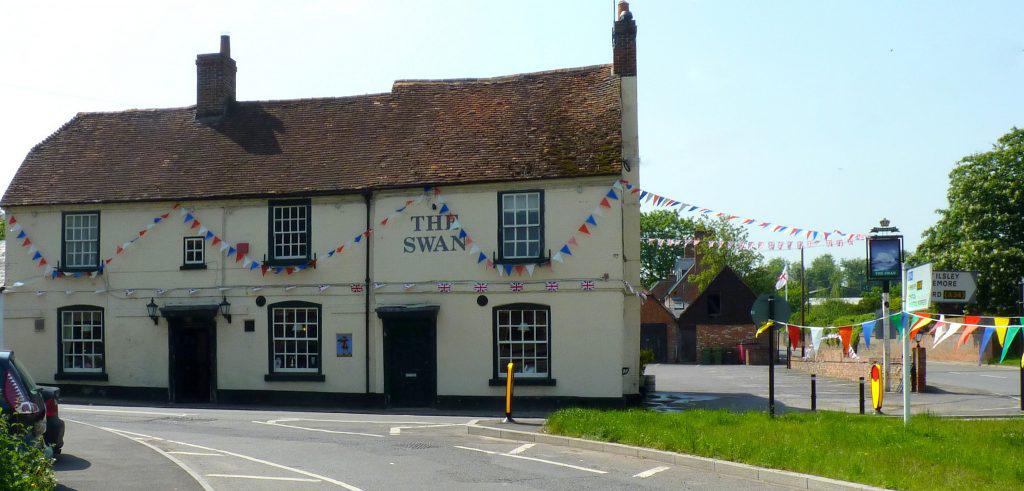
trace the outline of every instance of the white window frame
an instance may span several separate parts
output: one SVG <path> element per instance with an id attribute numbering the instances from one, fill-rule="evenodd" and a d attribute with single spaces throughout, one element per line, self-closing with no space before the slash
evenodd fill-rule
<path id="1" fill-rule="evenodd" d="M 105 369 L 105 336 L 104 313 L 102 309 L 84 307 L 80 309 L 72 309 L 60 310 L 60 324 L 59 328 L 60 344 L 60 371 L 64 373 L 103 373 Z M 81 365 L 76 368 L 75 363 L 68 364 L 68 359 L 81 359 Z M 86 360 L 91 360 L 92 367 L 86 367 Z M 79 330 L 78 336 L 74 332 L 76 326 Z M 89 333 L 86 338 L 86 327 Z M 79 316 L 76 323 L 75 315 Z"/>
<path id="2" fill-rule="evenodd" d="M 500 259 L 514 260 L 537 259 L 543 254 L 541 250 L 543 242 L 543 197 L 541 191 L 524 191 L 522 192 L 505 192 L 500 194 L 501 208 L 500 218 L 501 236 L 501 252 Z M 531 253 L 530 248 L 532 244 L 536 244 L 536 251 Z M 512 254 L 508 254 L 507 245 L 512 245 Z M 529 238 L 532 231 L 537 237 Z"/>
<path id="3" fill-rule="evenodd" d="M 494 322 L 494 335 L 497 378 L 502 379 L 507 377 L 506 366 L 509 361 L 515 363 L 514 372 L 516 377 L 533 378 L 551 378 L 551 325 L 550 310 L 548 306 L 533 304 L 514 304 L 495 307 Z M 543 362 L 544 369 L 540 371 L 538 362 Z M 503 346 L 509 346 L 507 353 L 503 350 Z M 543 337 L 538 336 L 542 327 Z M 539 354 L 542 346 L 545 354 Z"/>
<path id="4" fill-rule="evenodd" d="M 70 270 L 92 270 L 97 269 L 99 264 L 100 226 L 100 212 L 65 212 L 62 219 L 62 268 Z M 89 224 L 82 221 L 90 218 Z"/>
<path id="5" fill-rule="evenodd" d="M 191 236 L 183 238 L 183 264 L 187 266 L 196 266 L 205 265 L 205 238 L 200 236 Z M 192 257 L 190 258 L 190 253 Z"/>
<path id="6" fill-rule="evenodd" d="M 322 365 L 322 322 L 320 306 L 308 303 L 296 304 L 286 302 L 282 305 L 270 307 L 270 347 L 271 369 L 273 373 L 320 373 Z M 305 357 L 307 367 L 298 367 L 300 357 Z M 309 347 L 310 342 L 316 342 L 316 349 L 312 351 Z M 293 348 L 289 350 L 289 343 L 293 343 Z M 316 329 L 311 336 L 310 328 Z M 281 318 L 277 316 L 281 311 Z"/>
<path id="7" fill-rule="evenodd" d="M 270 231 L 272 259 L 276 261 L 299 261 L 309 259 L 311 243 L 309 244 L 311 221 L 311 207 L 309 202 L 296 201 L 290 202 L 270 203 Z"/>

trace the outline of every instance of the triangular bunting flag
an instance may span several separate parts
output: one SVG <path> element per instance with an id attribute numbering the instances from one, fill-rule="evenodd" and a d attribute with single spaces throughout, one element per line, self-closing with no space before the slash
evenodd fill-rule
<path id="1" fill-rule="evenodd" d="M 583 223 L 578 229 L 578 231 L 584 234 L 589 235 L 590 235 L 590 232 L 588 228 L 586 223 Z"/>
<path id="2" fill-rule="evenodd" d="M 595 226 L 597 225 L 596 221 L 593 215 L 589 215 L 585 222 L 588 224 Z"/>
<path id="3" fill-rule="evenodd" d="M 864 339 L 866 347 L 870 349 L 870 342 L 872 334 L 877 322 L 873 320 L 862 324 L 862 335 Z"/>
<path id="4" fill-rule="evenodd" d="M 1017 334 L 1021 330 L 1021 326 L 1014 326 L 1008 328 L 1004 340 L 1003 347 L 1000 359 L 1000 364 L 1004 361 L 1008 353 L 1013 341 Z"/>
<path id="5" fill-rule="evenodd" d="M 823 337 L 824 328 L 820 327 L 812 327 L 809 328 L 811 336 L 813 351 L 817 352 Z"/>

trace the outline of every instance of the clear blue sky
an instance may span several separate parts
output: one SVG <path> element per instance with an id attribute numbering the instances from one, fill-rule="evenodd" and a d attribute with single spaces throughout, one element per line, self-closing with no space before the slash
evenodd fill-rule
<path id="1" fill-rule="evenodd" d="M 655 192 L 711 208 L 789 225 L 819 229 L 866 230 L 884 215 L 903 228 L 912 248 L 935 217 L 933 210 L 944 206 L 948 171 L 961 156 L 984 150 L 1014 125 L 1024 125 L 1024 30 L 1024 2 L 758 2 L 637 0 L 632 3 L 638 30 L 642 186 Z M 613 1 L 374 1 L 282 2 L 30 2 L 11 2 L 0 19 L 0 95 L 5 114 L 0 120 L 0 186 L 6 187 L 27 151 L 79 111 L 185 106 L 195 103 L 195 54 L 216 51 L 220 33 L 231 33 L 240 101 L 388 92 L 394 79 L 488 76 L 610 62 Z M 847 249 L 840 256 L 861 256 L 862 248 Z M 757 233 L 754 240 L 776 236 Z"/>

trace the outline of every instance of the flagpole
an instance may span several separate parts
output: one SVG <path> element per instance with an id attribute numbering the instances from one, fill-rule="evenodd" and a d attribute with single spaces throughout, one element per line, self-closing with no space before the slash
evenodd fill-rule
<path id="1" fill-rule="evenodd" d="M 800 247 L 801 273 L 801 305 L 800 309 L 801 315 L 801 325 L 806 325 L 805 316 L 805 291 L 806 293 L 805 284 L 805 265 L 804 249 Z M 804 329 L 801 329 L 801 358 L 806 357 L 806 342 Z"/>

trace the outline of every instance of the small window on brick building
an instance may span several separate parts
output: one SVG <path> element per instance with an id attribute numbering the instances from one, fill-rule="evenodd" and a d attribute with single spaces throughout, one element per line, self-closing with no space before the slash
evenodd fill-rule
<path id="1" fill-rule="evenodd" d="M 709 316 L 716 316 L 720 315 L 721 311 L 721 297 L 719 293 L 709 293 L 707 296 L 707 312 Z"/>

